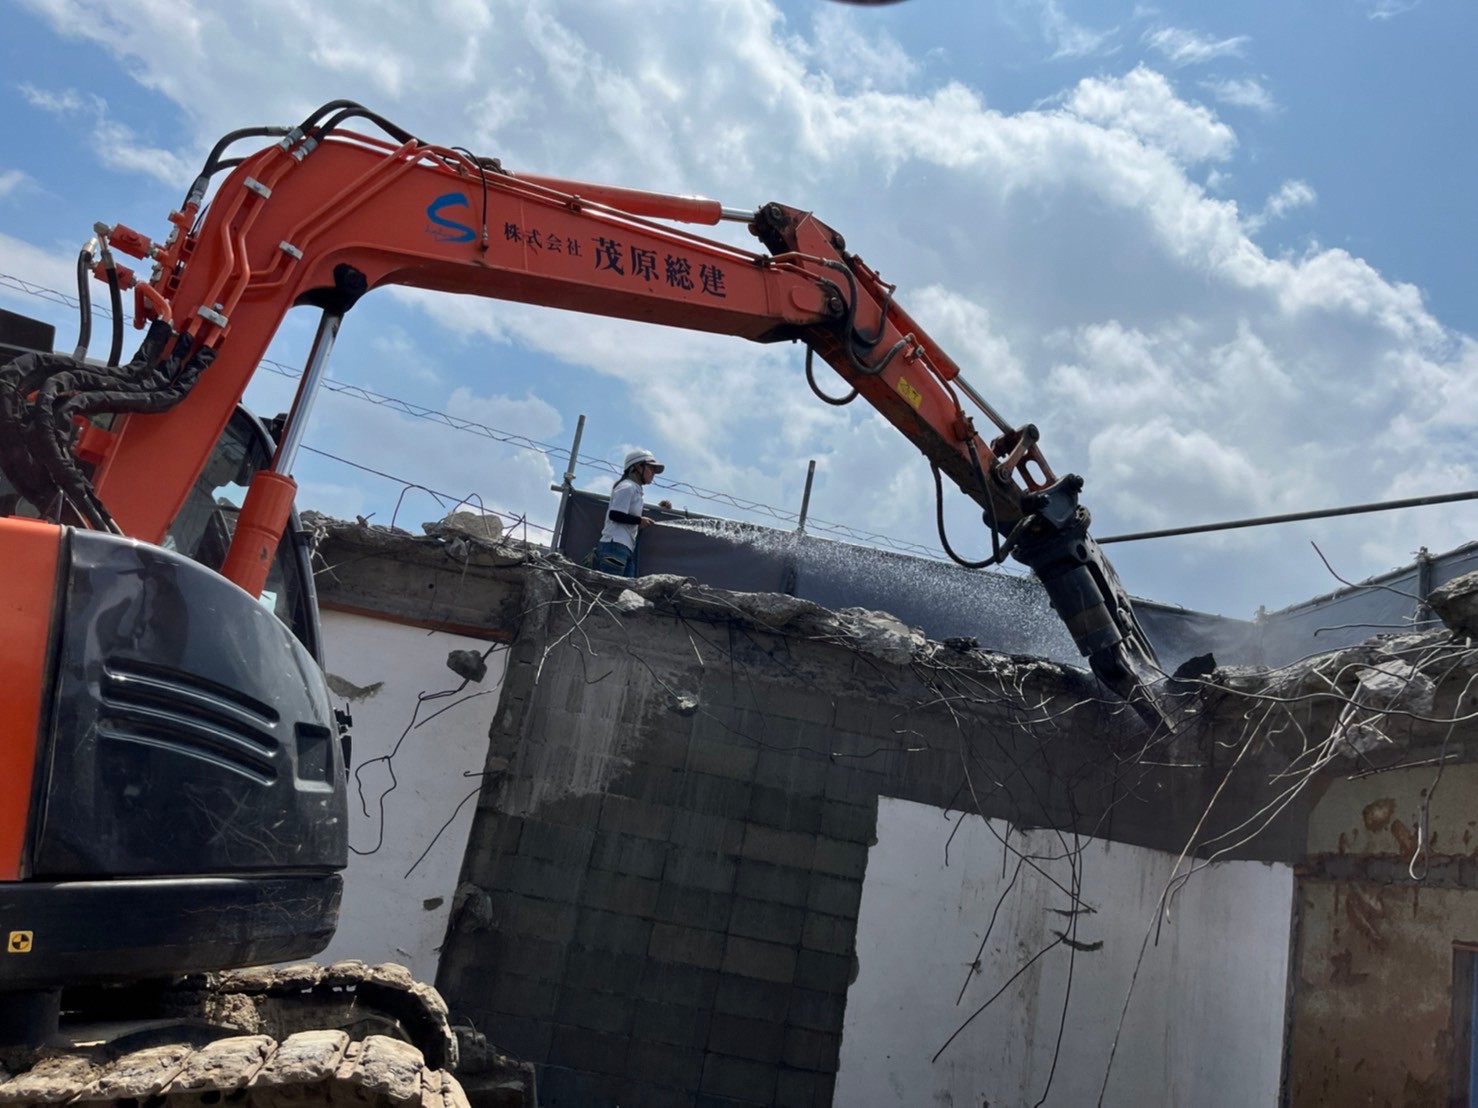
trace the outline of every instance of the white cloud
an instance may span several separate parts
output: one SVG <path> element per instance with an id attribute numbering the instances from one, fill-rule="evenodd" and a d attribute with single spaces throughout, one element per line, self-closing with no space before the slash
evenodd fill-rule
<path id="1" fill-rule="evenodd" d="M 1108 503 L 1123 510 L 1132 506 L 1134 520 L 1149 527 L 1171 527 L 1187 521 L 1186 505 L 1196 505 L 1196 520 L 1222 517 L 1255 499 L 1262 468 L 1256 455 L 1245 446 L 1220 440 L 1205 429 L 1181 427 L 1160 415 L 1145 422 L 1108 428 L 1094 436 L 1089 445 L 1089 457 L 1097 485 L 1108 493 Z M 1155 474 L 1156 497 L 1146 503 L 1133 490 L 1146 473 Z"/>
<path id="2" fill-rule="evenodd" d="M 1079 83 L 1067 100 L 1065 107 L 1080 118 L 1109 128 L 1127 131 L 1150 145 L 1190 164 L 1206 160 L 1226 160 L 1237 142 L 1231 129 L 1216 119 L 1209 109 L 1180 100 L 1163 76 L 1142 66 L 1117 79 L 1086 79 Z"/>
<path id="3" fill-rule="evenodd" d="M 376 355 L 393 363 L 406 381 L 426 385 L 435 385 L 441 383 L 442 377 L 435 364 L 427 356 L 422 344 L 400 326 L 391 326 L 386 332 L 372 336 L 371 345 Z"/>
<path id="4" fill-rule="evenodd" d="M 1386 21 L 1407 13 L 1417 8 L 1422 0 L 1365 0 L 1368 18 L 1377 21 Z"/>
<path id="5" fill-rule="evenodd" d="M 0 171 L 0 199 L 4 199 L 22 188 L 33 183 L 29 175 L 18 169 Z"/>
<path id="6" fill-rule="evenodd" d="M 194 161 L 178 153 L 145 144 L 133 129 L 111 117 L 107 103 L 99 96 L 80 93 L 72 88 L 56 93 L 24 83 L 20 89 L 29 104 L 57 115 L 80 118 L 90 126 L 90 141 L 94 152 L 105 166 L 125 171 L 145 173 L 169 185 L 183 185 L 193 176 Z"/>
<path id="7" fill-rule="evenodd" d="M 1269 198 L 1265 211 L 1270 218 L 1279 218 L 1289 211 L 1314 203 L 1317 198 L 1315 191 L 1306 182 L 1299 180 L 1291 180 L 1283 183 L 1277 192 Z"/>
<path id="8" fill-rule="evenodd" d="M 299 457 L 306 496 L 324 497 L 311 502 L 316 509 L 349 517 L 373 510 L 376 522 L 418 531 L 420 523 L 439 519 L 457 503 L 513 516 L 526 515 L 534 526 L 551 526 L 556 503 L 548 488 L 556 477 L 548 456 L 480 436 L 446 431 L 430 434 L 425 421 L 328 391 L 321 396 L 305 439 L 312 450 Z M 472 420 L 498 419 L 503 427 L 521 412 L 544 416 L 537 401 L 529 404 L 497 397 L 477 397 L 469 390 L 455 390 L 440 407 Z"/>
<path id="9" fill-rule="evenodd" d="M 563 421 L 559 412 L 544 400 L 529 393 L 519 399 L 499 394 L 479 396 L 469 387 L 458 387 L 451 392 L 445 409 L 461 418 L 477 422 L 490 427 L 505 429 L 516 429 L 515 433 L 537 440 L 547 440 L 559 435 L 563 429 Z"/>
<path id="10" fill-rule="evenodd" d="M 1260 230 L 1269 222 L 1280 219 L 1290 212 L 1300 208 L 1313 205 L 1317 199 L 1316 191 L 1305 182 L 1300 180 L 1290 180 L 1283 183 L 1276 192 L 1269 196 L 1261 212 L 1244 220 L 1244 225 L 1251 234 Z"/>
<path id="11" fill-rule="evenodd" d="M 814 21 L 815 38 L 813 43 L 801 47 L 807 59 L 842 88 L 896 90 L 903 88 L 918 75 L 920 66 L 895 40 L 871 26 L 865 28 L 859 25 L 859 14 L 840 5 L 818 8 Z"/>
<path id="12" fill-rule="evenodd" d="M 85 97 L 74 90 L 55 92 L 41 89 L 29 84 L 22 84 L 19 89 L 26 101 L 33 106 L 59 115 L 80 113 L 93 106 L 94 98 Z"/>
<path id="13" fill-rule="evenodd" d="M 1144 43 L 1165 57 L 1170 64 L 1178 67 L 1201 64 L 1220 58 L 1241 56 L 1250 40 L 1248 36 L 1235 36 L 1217 40 L 1211 39 L 1184 28 L 1164 27 L 1145 33 Z"/>
<path id="14" fill-rule="evenodd" d="M 1044 40 L 1050 49 L 1049 61 L 1059 62 L 1114 53 L 1117 28 L 1095 31 L 1073 20 L 1064 10 L 1060 0 L 997 0 L 995 7 L 997 15 L 1024 41 Z"/>
<path id="15" fill-rule="evenodd" d="M 651 0 L 640 15 L 617 0 L 471 0 L 432 19 L 426 5 L 364 5 L 333 34 L 283 0 L 242 9 L 212 4 L 29 0 L 61 33 L 94 40 L 152 93 L 145 109 L 110 98 L 108 119 L 147 135 L 164 97 L 191 150 L 244 123 L 293 121 L 331 95 L 357 96 L 421 135 L 500 156 L 509 168 L 714 196 L 737 207 L 775 200 L 814 210 L 898 288 L 898 298 L 1012 418 L 1038 423 L 1052 465 L 1088 476 L 1086 499 L 1109 530 L 1381 498 L 1404 481 L 1457 480 L 1478 467 L 1471 382 L 1478 373 L 1472 340 L 1442 326 L 1415 286 L 1386 278 L 1373 260 L 1315 244 L 1296 255 L 1269 257 L 1251 237 L 1264 223 L 1315 201 L 1312 185 L 1291 179 L 1251 216 L 1219 195 L 1245 155 L 1230 125 L 1150 66 L 1098 73 L 1032 111 L 993 110 L 970 84 L 908 61 L 899 44 L 859 33 L 853 12 L 826 12 L 794 25 L 766 0 L 711 0 L 699 13 L 679 0 Z M 798 350 L 530 307 L 403 290 L 392 323 L 360 310 L 381 341 L 366 348 L 467 409 L 489 404 L 486 423 L 568 428 L 588 400 L 640 425 L 603 430 L 601 443 L 641 439 L 670 461 L 672 476 L 793 508 L 809 457 L 819 460 L 814 514 L 934 542 L 930 477 L 912 447 L 860 404 L 833 410 L 808 395 Z M 326 402 L 322 434 L 368 449 L 397 475 L 506 508 L 547 502 L 547 459 L 490 453 L 466 436 Z M 1279 537 L 1247 533 L 1221 540 L 1243 559 L 1217 574 L 1192 556 L 1163 552 L 1149 581 L 1129 588 L 1242 612 L 1328 587 L 1322 570 L 1252 553 L 1276 548 Z M 410 357 L 422 342 L 555 366 L 573 399 L 557 403 L 552 380 L 475 382 L 452 360 Z M 1249 41 L 1161 28 L 1145 40 L 1176 66 L 1241 55 Z M 831 50 L 868 48 L 889 77 L 847 77 Z M 1219 102 L 1261 110 L 1260 85 L 1247 79 L 1209 85 Z M 86 84 L 74 92 L 34 92 L 87 123 L 95 116 Z M 1059 30 L 1058 51 L 1074 40 L 1057 4 L 1031 9 Z M 1284 575 L 1307 586 L 1277 598 L 1266 594 Z M 1390 560 L 1411 535 L 1378 533 Z M 734 225 L 703 233 L 755 245 Z M 360 488 L 337 472 L 321 484 Z M 160 213 L 190 175 L 174 178 Z M 17 240 L 0 240 L 6 270 Z M 357 58 L 334 53 L 380 43 Z"/>
<path id="16" fill-rule="evenodd" d="M 1232 78 L 1202 82 L 1200 86 L 1211 92 L 1217 101 L 1235 107 L 1247 108 L 1262 114 L 1271 114 L 1277 110 L 1277 104 L 1272 96 L 1256 78 Z"/>
<path id="17" fill-rule="evenodd" d="M 0 231 L 0 273 L 38 287 L 70 295 L 75 287 L 76 248 L 72 249 L 69 255 L 63 248 L 47 249 Z M 70 319 L 75 326 L 76 309 L 32 296 L 0 283 L 0 293 L 16 304 L 30 303 L 17 309 L 28 314 L 50 318 L 60 316 Z"/>
<path id="18" fill-rule="evenodd" d="M 648 417 L 648 428 L 663 441 L 681 443 L 680 452 L 667 452 L 685 458 L 690 472 L 697 467 L 716 475 L 697 483 L 720 487 L 742 475 L 743 465 L 732 460 L 742 444 L 762 435 L 795 448 L 827 413 L 807 395 L 799 372 L 801 353 L 791 346 L 759 347 L 733 338 L 665 329 L 627 320 L 575 315 L 546 308 L 479 301 L 405 290 L 397 294 L 461 336 L 537 350 L 590 373 L 622 382 Z M 817 363 L 818 383 L 835 393 L 843 391 L 825 363 Z"/>
<path id="19" fill-rule="evenodd" d="M 1103 52 L 1115 33 L 1113 29 L 1100 32 L 1093 31 L 1074 21 L 1064 13 L 1058 0 L 1040 0 L 1040 17 L 1043 34 L 1054 47 L 1053 58 L 1059 59 L 1089 56 Z"/>

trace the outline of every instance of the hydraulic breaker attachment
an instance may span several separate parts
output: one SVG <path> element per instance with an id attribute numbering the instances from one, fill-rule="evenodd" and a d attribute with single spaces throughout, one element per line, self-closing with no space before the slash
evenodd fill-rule
<path id="1" fill-rule="evenodd" d="M 1165 678 L 1153 648 L 1136 619 L 1131 600 L 1101 548 L 1088 533 L 1092 515 L 1077 500 L 1084 481 L 1071 473 L 1044 490 L 1024 496 L 1022 504 L 1029 513 L 1014 549 L 1014 557 L 1031 568 L 1046 589 L 1051 603 L 1098 678 L 1127 702 L 1152 726 L 1168 725 L 1171 713 L 1161 705 L 1158 691 Z"/>

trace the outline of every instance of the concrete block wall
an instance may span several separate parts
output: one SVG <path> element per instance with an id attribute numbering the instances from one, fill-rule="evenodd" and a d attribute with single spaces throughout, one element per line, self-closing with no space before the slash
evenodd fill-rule
<path id="1" fill-rule="evenodd" d="M 743 730 L 743 711 L 710 710 L 691 719 L 669 714 L 649 721 L 643 741 L 629 749 L 630 766 L 602 794 L 561 797 L 524 816 L 484 810 L 476 823 L 464 877 L 487 897 L 486 927 L 452 931 L 442 965 L 441 986 L 453 1004 L 504 1049 L 541 1064 L 541 1104 L 830 1104 L 847 988 L 854 975 L 853 945 L 868 848 L 875 828 L 876 796 L 831 769 L 820 725 L 794 728 L 792 738 L 819 744 L 802 749 L 764 749 Z"/>
<path id="2" fill-rule="evenodd" d="M 857 920 L 880 796 L 905 796 L 941 808 L 969 804 L 972 788 L 1007 819 L 1096 818 L 1112 800 L 1112 763 L 1091 724 L 1058 734 L 1047 758 L 1041 738 L 1013 726 L 1010 711 L 988 701 L 942 706 L 937 690 L 910 667 L 881 661 L 849 646 L 693 621 L 649 609 L 576 621 L 536 600 L 526 608 L 552 613 L 544 624 L 526 624 L 512 650 L 489 756 L 509 773 L 488 786 L 475 821 L 437 982 L 452 1007 L 502 1048 L 540 1066 L 540 1105 L 830 1105 L 834 1092 L 848 988 L 855 979 Z"/>
<path id="3" fill-rule="evenodd" d="M 1024 829 L 1047 826 L 1178 853 L 1214 790 L 1221 796 L 1206 833 L 1239 826 L 1267 801 L 1249 768 L 1248 783 L 1227 777 L 1238 748 L 1207 742 L 1185 751 L 1157 743 L 1153 758 L 1136 757 L 1144 738 L 1122 730 L 1129 713 L 1096 703 L 1093 686 L 1059 666 L 932 645 L 856 613 L 828 613 L 795 598 L 725 593 L 665 577 L 620 585 L 521 550 L 490 550 L 355 525 L 328 526 L 319 595 L 335 608 L 512 642 L 491 729 L 474 736 L 486 750 L 483 783 L 444 938 L 436 980 L 457 1015 L 470 1019 L 497 1045 L 540 1064 L 544 1104 L 830 1104 L 856 956 L 857 924 L 880 796 L 912 800 L 940 812 L 965 810 Z M 423 805 L 440 820 L 461 802 L 459 777 Z M 403 920 L 379 910 L 364 926 L 401 936 Z M 1287 858 L 1287 844 L 1264 834 L 1251 847 Z M 910 950 L 898 948 L 891 973 L 909 973 Z"/>

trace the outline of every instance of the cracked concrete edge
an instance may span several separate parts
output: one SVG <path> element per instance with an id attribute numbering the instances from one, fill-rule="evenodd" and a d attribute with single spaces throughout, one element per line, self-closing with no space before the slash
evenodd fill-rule
<path id="1" fill-rule="evenodd" d="M 688 577 L 660 573 L 634 579 L 619 578 L 583 567 L 555 552 L 509 538 L 479 539 L 461 534 L 456 555 L 469 569 L 525 582 L 525 621 L 540 611 L 546 623 L 548 605 L 558 601 L 558 592 L 546 583 L 551 574 L 567 574 L 604 599 L 612 609 L 630 616 L 646 611 L 710 620 L 739 621 L 753 630 L 839 642 L 878 659 L 898 665 L 969 657 L 991 672 L 1027 670 L 1044 678 L 1058 678 L 1074 669 L 1048 660 L 934 642 L 890 613 L 857 608 L 830 610 L 812 601 L 780 593 L 741 592 L 704 585 Z M 304 526 L 323 539 L 332 538 L 416 562 L 444 558 L 450 553 L 447 542 L 437 535 L 421 535 L 377 525 L 337 520 L 309 511 L 303 515 Z M 538 631 L 525 622 L 520 634 Z"/>
<path id="2" fill-rule="evenodd" d="M 422 564 L 438 564 L 451 555 L 469 570 L 520 583 L 524 590 L 522 637 L 537 653 L 542 645 L 552 608 L 563 599 L 555 575 L 569 575 L 625 619 L 655 614 L 738 623 L 753 630 L 829 642 L 895 665 L 924 664 L 962 670 L 1072 695 L 1103 695 L 1085 669 L 1035 657 L 1005 654 L 955 641 L 934 642 L 888 613 L 852 608 L 832 611 L 804 598 L 774 593 L 746 593 L 704 585 L 688 577 L 663 574 L 626 580 L 585 568 L 552 551 L 505 536 L 497 540 L 460 536 L 454 553 L 444 538 L 304 513 L 304 524 L 320 535 Z M 1461 647 L 1462 635 L 1445 630 L 1378 635 L 1357 645 L 1310 656 L 1283 667 L 1224 666 L 1193 684 L 1171 682 L 1178 694 L 1194 698 L 1197 718 L 1184 738 L 1196 742 L 1243 715 L 1250 701 L 1263 697 L 1296 702 L 1306 725 L 1326 735 L 1356 688 L 1360 670 L 1394 660 L 1409 660 L 1446 644 Z M 1436 714 L 1455 701 L 1478 665 L 1476 650 L 1438 682 Z M 1413 747 L 1440 743 L 1446 727 L 1412 720 L 1405 736 Z M 1470 596 L 1478 587 L 1478 573 L 1446 584 L 1433 595 Z"/>

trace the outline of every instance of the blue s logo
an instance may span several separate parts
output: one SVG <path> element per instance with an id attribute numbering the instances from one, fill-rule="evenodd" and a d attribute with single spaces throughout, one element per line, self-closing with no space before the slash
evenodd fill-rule
<path id="1" fill-rule="evenodd" d="M 455 207 L 470 208 L 468 198 L 461 192 L 450 192 L 442 195 L 433 200 L 426 208 L 426 214 L 432 225 L 426 226 L 426 233 L 439 241 L 449 243 L 471 242 L 476 236 L 474 229 L 462 223 L 446 218 L 440 214 L 445 209 Z"/>

